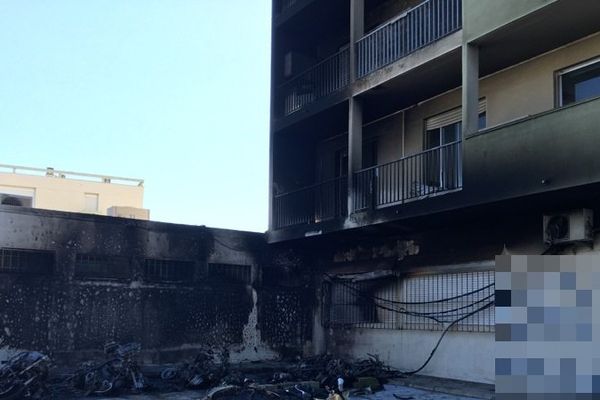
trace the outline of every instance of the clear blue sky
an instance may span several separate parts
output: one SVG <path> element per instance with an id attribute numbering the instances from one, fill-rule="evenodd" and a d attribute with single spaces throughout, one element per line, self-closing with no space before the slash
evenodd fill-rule
<path id="1" fill-rule="evenodd" d="M 6 163 L 141 178 L 145 179 L 145 206 L 150 209 L 152 220 L 260 231 L 267 229 L 270 22 L 270 0 L 0 0 L 0 163 Z"/>

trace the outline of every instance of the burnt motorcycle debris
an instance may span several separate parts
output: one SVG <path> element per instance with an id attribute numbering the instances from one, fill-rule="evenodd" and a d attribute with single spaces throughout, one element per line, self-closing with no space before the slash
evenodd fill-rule
<path id="1" fill-rule="evenodd" d="M 35 400 L 64 399 L 75 397 L 137 393 L 144 390 L 169 391 L 208 389 L 207 400 L 214 399 L 312 399 L 327 398 L 328 392 L 334 389 L 345 390 L 361 390 L 365 393 L 371 393 L 388 379 L 400 376 L 399 372 L 387 366 L 375 354 L 366 359 L 351 361 L 324 355 L 295 360 L 291 362 L 259 365 L 249 367 L 229 365 L 229 351 L 225 348 L 204 348 L 196 352 L 193 359 L 189 362 L 154 370 L 152 375 L 146 366 L 147 378 L 142 373 L 142 369 L 136 359 L 141 350 L 141 345 L 137 343 L 122 344 L 111 342 L 104 346 L 105 358 L 101 361 L 88 361 L 66 376 L 49 378 L 51 361 L 46 355 L 33 351 L 20 352 L 0 365 L 0 400 L 31 399 Z"/>
<path id="2" fill-rule="evenodd" d="M 119 343 L 112 342 L 105 344 L 104 351 L 107 359 L 100 363 L 90 362 L 85 363 L 73 373 L 66 377 L 61 386 L 63 390 L 69 391 L 75 395 L 84 396 L 103 394 L 113 394 L 119 392 L 140 392 L 146 387 L 145 379 L 135 358 L 137 354 L 141 351 L 141 345 L 137 343 L 117 344 Z"/>
<path id="3" fill-rule="evenodd" d="M 45 397 L 49 393 L 46 384 L 48 377 L 51 360 L 45 355 L 41 353 L 33 351 L 25 351 L 17 354 L 10 358 L 0 366 L 0 400 L 27 399 L 40 399 Z"/>
<path id="4" fill-rule="evenodd" d="M 198 352 L 192 362 L 180 364 L 180 365 L 163 369 L 160 374 L 161 380 L 172 382 L 182 389 L 185 388 L 192 388 L 211 387 L 220 383 L 226 376 L 229 370 L 229 352 L 225 347 L 217 351 L 210 349 L 203 349 Z"/>
<path id="5" fill-rule="evenodd" d="M 319 382 L 322 387 L 337 387 L 345 385 L 349 387 L 355 383 L 360 378 L 367 377 L 371 377 L 383 382 L 387 380 L 401 375 L 398 371 L 384 364 L 377 355 L 368 354 L 368 358 L 355 361 L 351 361 L 333 357 L 330 355 L 324 355 L 301 359 L 286 371 L 274 374 L 273 382 L 292 381 L 308 381 L 313 380 Z"/>

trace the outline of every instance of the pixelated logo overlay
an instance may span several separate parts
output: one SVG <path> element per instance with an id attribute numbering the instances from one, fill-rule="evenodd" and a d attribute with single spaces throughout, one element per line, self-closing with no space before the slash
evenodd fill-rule
<path id="1" fill-rule="evenodd" d="M 495 371 L 496 375 L 496 399 L 600 399 L 600 270 L 600 256 L 586 255 L 566 256 L 497 256 L 496 261 L 495 291 L 496 345 Z"/>

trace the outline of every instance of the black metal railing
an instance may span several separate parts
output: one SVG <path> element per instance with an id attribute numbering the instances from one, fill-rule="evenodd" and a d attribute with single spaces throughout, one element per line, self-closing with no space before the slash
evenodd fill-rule
<path id="1" fill-rule="evenodd" d="M 354 212 L 389 205 L 397 204 L 443 192 L 454 190 L 462 187 L 462 152 L 461 142 L 457 141 L 388 163 L 364 169 L 354 174 L 353 181 L 354 186 L 353 195 Z"/>
<path id="2" fill-rule="evenodd" d="M 346 176 L 323 182 L 290 192 L 277 195 L 274 196 L 273 207 L 273 223 L 275 229 L 296 225 L 311 224 L 347 215 L 347 197 L 348 189 Z"/>
<path id="3" fill-rule="evenodd" d="M 348 85 L 350 80 L 349 65 L 349 50 L 346 48 L 329 57 L 316 64 L 280 86 L 279 91 L 280 97 L 283 102 L 283 107 L 282 114 L 286 116 L 302 109 L 304 106 L 344 88 Z"/>
<path id="4" fill-rule="evenodd" d="M 362 77 L 391 63 L 462 28 L 462 0 L 428 0 L 382 26 L 369 33 L 356 43 L 357 59 L 357 78 Z"/>

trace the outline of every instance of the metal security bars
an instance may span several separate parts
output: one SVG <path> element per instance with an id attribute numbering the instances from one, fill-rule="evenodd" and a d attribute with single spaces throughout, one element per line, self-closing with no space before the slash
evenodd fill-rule
<path id="1" fill-rule="evenodd" d="M 440 193 L 462 188 L 462 166 L 461 141 L 444 145 L 388 163 L 361 170 L 354 175 L 354 188 L 353 197 L 354 211 L 362 211 L 368 209 L 398 204 L 408 201 L 417 200 Z"/>
<path id="2" fill-rule="evenodd" d="M 357 73 L 358 79 L 389 64 L 462 28 L 462 0 L 428 0 L 384 25 L 367 34 L 356 44 L 357 56 Z"/>
<path id="3" fill-rule="evenodd" d="M 54 253 L 49 251 L 44 251 L 24 249 L 14 249 L 2 248 L 0 251 L 0 273 L 8 273 L 31 274 L 45 275 L 52 274 L 54 268 L 55 258 Z"/>
<path id="4" fill-rule="evenodd" d="M 131 278 L 131 265 L 129 257 L 117 256 L 99 255 L 81 254 L 77 254 L 75 265 L 75 278 L 79 279 L 102 280 L 125 280 Z"/>
<path id="5" fill-rule="evenodd" d="M 348 189 L 346 176 L 323 182 L 294 191 L 277 195 L 274 196 L 273 209 L 274 227 L 276 229 L 288 226 L 317 223 L 323 221 L 347 215 L 347 197 Z"/>
<path id="6" fill-rule="evenodd" d="M 319 99 L 327 96 L 347 86 L 350 80 L 349 67 L 349 49 L 345 48 L 320 62 L 296 76 L 279 87 L 280 98 L 283 99 L 283 115 L 286 116 L 298 111 L 307 105 Z"/>
<path id="7" fill-rule="evenodd" d="M 161 259 L 146 259 L 144 267 L 144 278 L 146 281 L 171 283 L 172 282 L 192 282 L 194 275 L 194 271 L 195 263 L 190 261 L 167 260 Z"/>
<path id="8" fill-rule="evenodd" d="M 221 278 L 228 281 L 232 281 L 237 283 L 252 284 L 251 273 L 251 265 L 220 264 L 222 263 L 208 263 L 208 272 L 209 276 Z"/>
<path id="9" fill-rule="evenodd" d="M 384 329 L 425 330 L 442 331 L 449 323 L 461 319 L 451 329 L 455 331 L 476 332 L 493 332 L 495 324 L 493 303 L 494 299 L 494 271 L 475 271 L 454 273 L 418 274 L 406 276 L 402 279 L 398 278 L 359 282 L 337 279 L 326 282 L 323 288 L 323 302 L 324 306 L 323 323 L 327 326 Z"/>

